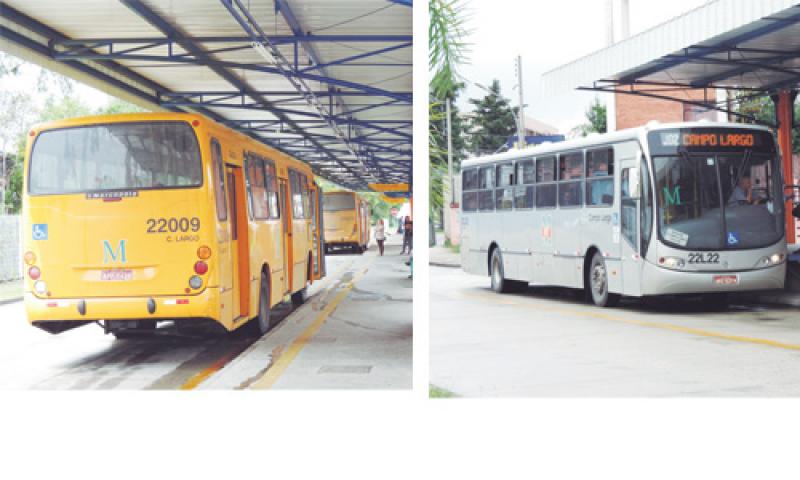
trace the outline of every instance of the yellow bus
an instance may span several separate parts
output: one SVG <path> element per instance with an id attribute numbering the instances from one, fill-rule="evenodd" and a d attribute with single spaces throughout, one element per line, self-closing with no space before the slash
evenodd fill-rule
<path id="1" fill-rule="evenodd" d="M 367 250 L 370 239 L 371 225 L 369 203 L 354 192 L 338 191 L 336 192 L 325 192 L 323 201 L 325 250 L 329 252 L 333 250 L 346 249 L 361 253 Z"/>
<path id="2" fill-rule="evenodd" d="M 91 322 L 101 322 L 106 331 L 119 337 L 156 328 L 158 321 L 173 320 L 178 327 L 192 321 L 209 320 L 231 331 L 248 324 L 254 332 L 266 332 L 271 326 L 270 309 L 290 295 L 294 304 L 305 302 L 307 285 L 325 275 L 320 223 L 320 193 L 308 165 L 200 115 L 180 113 L 144 113 L 79 118 L 37 125 L 30 131 L 24 168 L 25 184 L 23 201 L 25 282 L 25 302 L 29 323 L 54 334 Z"/>

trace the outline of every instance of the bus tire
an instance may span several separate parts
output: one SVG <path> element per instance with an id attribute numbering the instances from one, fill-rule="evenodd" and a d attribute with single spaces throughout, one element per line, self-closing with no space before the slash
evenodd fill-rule
<path id="1" fill-rule="evenodd" d="M 266 334 L 272 326 L 271 312 L 270 309 L 270 294 L 267 275 L 262 272 L 261 279 L 259 302 L 259 308 L 257 316 L 253 322 L 252 332 L 260 336 Z"/>
<path id="2" fill-rule="evenodd" d="M 291 301 L 294 306 L 298 307 L 302 305 L 306 302 L 307 298 L 308 274 L 307 270 L 307 277 L 303 288 L 291 294 Z"/>
<path id="3" fill-rule="evenodd" d="M 604 259 L 598 250 L 592 258 L 586 282 L 587 295 L 597 307 L 612 307 L 618 304 L 620 299 L 620 295 L 608 292 L 608 271 Z"/>
<path id="4" fill-rule="evenodd" d="M 491 288 L 497 293 L 509 293 L 522 291 L 527 285 L 527 283 L 523 282 L 505 279 L 502 257 L 499 248 L 496 248 L 492 251 L 490 276 L 491 280 Z"/>

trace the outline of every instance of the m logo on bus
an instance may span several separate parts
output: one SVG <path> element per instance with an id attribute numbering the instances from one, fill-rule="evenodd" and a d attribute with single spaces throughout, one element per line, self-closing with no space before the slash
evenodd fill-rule
<path id="1" fill-rule="evenodd" d="M 126 254 L 126 240 L 120 240 L 116 249 L 113 248 L 111 243 L 107 240 L 103 240 L 104 259 L 104 263 L 109 263 L 116 262 L 127 263 Z"/>
<path id="2" fill-rule="evenodd" d="M 668 188 L 669 187 L 664 187 L 665 204 L 669 205 L 681 205 L 680 192 L 680 187 L 678 184 L 671 193 Z"/>

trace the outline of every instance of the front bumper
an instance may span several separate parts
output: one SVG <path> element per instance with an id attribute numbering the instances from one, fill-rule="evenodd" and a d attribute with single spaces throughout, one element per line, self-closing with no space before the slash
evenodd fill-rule
<path id="1" fill-rule="evenodd" d="M 778 289 L 784 288 L 786 267 L 785 263 L 757 270 L 743 271 L 695 272 L 677 271 L 656 266 L 646 262 L 642 277 L 642 295 L 662 295 L 698 293 L 739 292 Z M 738 275 L 738 283 L 733 285 L 715 284 L 712 279 L 717 275 Z"/>

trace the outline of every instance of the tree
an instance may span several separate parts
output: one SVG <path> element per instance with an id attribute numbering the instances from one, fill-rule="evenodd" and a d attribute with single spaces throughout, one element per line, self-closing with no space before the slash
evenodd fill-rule
<path id="1" fill-rule="evenodd" d="M 98 109 L 96 113 L 97 115 L 113 114 L 132 113 L 145 112 L 146 110 L 138 106 L 117 98 L 112 98 L 108 104 Z"/>
<path id="2" fill-rule="evenodd" d="M 462 0 L 429 0 L 429 71 L 431 75 L 430 85 L 429 124 L 429 212 L 433 216 L 443 208 L 444 198 L 442 178 L 446 171 L 446 131 L 442 128 L 446 98 L 454 100 L 461 85 L 458 67 L 467 61 L 469 45 L 465 40 L 469 34 L 465 26 L 468 19 L 465 4 Z M 456 150 L 460 136 L 455 133 L 462 127 L 453 120 L 453 148 Z M 451 118 L 456 119 L 455 113 Z"/>
<path id="3" fill-rule="evenodd" d="M 733 93 L 732 106 L 732 110 L 738 113 L 751 116 L 751 121 L 741 117 L 733 116 L 733 120 L 740 123 L 759 123 L 771 125 L 776 123 L 775 109 L 775 105 L 773 101 L 769 96 L 763 95 L 755 95 L 751 92 L 745 91 L 737 91 Z M 796 127 L 792 131 L 793 153 L 796 154 L 800 153 L 800 133 Z M 800 119 L 800 105 L 795 104 L 794 109 L 795 123 Z"/>
<path id="4" fill-rule="evenodd" d="M 478 99 L 469 99 L 469 103 L 474 107 L 473 116 L 470 123 L 471 131 L 468 136 L 470 150 L 477 155 L 493 153 L 506 143 L 509 137 L 516 132 L 516 126 L 515 113 L 517 109 L 511 107 L 509 101 L 501 95 L 499 80 L 494 79 L 486 96 Z"/>
<path id="5" fill-rule="evenodd" d="M 587 108 L 585 112 L 586 122 L 573 128 L 570 132 L 569 137 L 584 137 L 591 133 L 607 133 L 607 109 L 605 105 L 601 103 L 598 97 L 595 97 L 591 104 Z"/>

